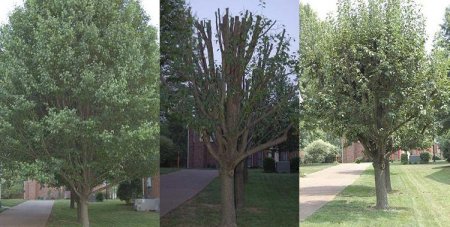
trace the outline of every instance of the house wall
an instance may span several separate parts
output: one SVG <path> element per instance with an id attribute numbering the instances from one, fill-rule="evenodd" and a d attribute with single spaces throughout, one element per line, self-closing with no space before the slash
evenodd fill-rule
<path id="1" fill-rule="evenodd" d="M 353 143 L 349 146 L 345 147 L 343 156 L 342 161 L 343 159 L 343 163 L 350 163 L 354 162 L 357 158 L 361 158 L 364 156 L 363 152 L 364 148 L 362 144 L 359 142 L 351 142 Z"/>
<path id="2" fill-rule="evenodd" d="M 28 180 L 24 182 L 24 198 L 25 200 L 29 200 L 44 199 L 44 200 L 51 199 L 64 199 L 65 193 L 64 187 L 49 187 L 45 186 L 34 180 Z"/>
<path id="3" fill-rule="evenodd" d="M 215 168 L 219 167 L 217 162 L 207 150 L 205 143 L 201 141 L 199 136 L 197 133 L 190 129 L 189 132 L 189 138 L 188 161 L 188 168 Z M 211 144 L 215 147 L 216 147 L 215 143 Z"/>

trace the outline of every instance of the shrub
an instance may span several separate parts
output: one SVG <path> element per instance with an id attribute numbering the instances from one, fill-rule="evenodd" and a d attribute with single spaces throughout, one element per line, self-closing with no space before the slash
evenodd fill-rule
<path id="1" fill-rule="evenodd" d="M 422 152 L 421 154 L 420 152 L 420 158 L 422 163 L 428 163 L 431 157 L 430 153 L 426 152 Z"/>
<path id="2" fill-rule="evenodd" d="M 360 163 L 362 159 L 361 158 L 357 158 L 355 161 L 355 163 L 359 164 Z"/>
<path id="3" fill-rule="evenodd" d="M 97 193 L 96 194 L 96 201 L 99 202 L 103 202 L 104 200 L 104 196 L 105 198 L 104 193 L 100 192 L 99 192 Z"/>
<path id="4" fill-rule="evenodd" d="M 450 163 L 450 158 L 449 156 L 446 160 L 446 161 Z"/>
<path id="5" fill-rule="evenodd" d="M 263 160 L 263 166 L 264 172 L 269 173 L 275 172 L 275 160 L 272 158 L 268 158 L 268 157 Z"/>
<path id="6" fill-rule="evenodd" d="M 299 167 L 300 159 L 299 157 L 295 157 L 291 159 L 290 162 L 290 172 L 293 173 L 298 173 L 299 171 Z"/>
<path id="7" fill-rule="evenodd" d="M 404 164 L 408 164 L 408 154 L 404 153 L 405 154 L 401 154 L 401 163 Z"/>
<path id="8" fill-rule="evenodd" d="M 325 158 L 325 163 L 332 163 L 336 161 L 336 154 L 332 153 L 329 153 Z"/>
<path id="9" fill-rule="evenodd" d="M 132 199 L 134 199 L 142 193 L 142 183 L 140 179 L 133 179 L 135 180 L 125 181 L 119 184 L 117 191 L 117 196 L 121 201 L 125 201 L 128 204 L 130 204 Z"/>
<path id="10" fill-rule="evenodd" d="M 337 148 L 333 145 L 329 143 L 319 139 L 314 141 L 306 146 L 304 150 L 305 154 L 305 162 L 312 163 L 322 163 L 327 161 L 331 161 L 332 163 L 335 159 L 335 157 L 337 150 Z M 333 160 L 327 160 L 328 155 L 330 158 L 332 154 L 333 156 Z"/>

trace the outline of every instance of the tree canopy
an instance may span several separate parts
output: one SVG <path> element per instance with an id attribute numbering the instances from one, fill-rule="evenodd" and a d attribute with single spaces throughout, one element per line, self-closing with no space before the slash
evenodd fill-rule
<path id="1" fill-rule="evenodd" d="M 0 157 L 2 161 L 15 160 L 25 161 L 38 160 L 58 168 L 58 173 L 81 200 L 81 213 L 83 226 L 88 226 L 87 198 L 94 187 L 106 181 L 118 182 L 128 178 L 148 176 L 156 172 L 158 166 L 159 102 L 159 70 L 157 64 L 159 55 L 156 29 L 148 24 L 148 18 L 137 1 L 118 1 L 68 0 L 38 1 L 28 0 L 22 8 L 18 8 L 11 14 L 9 23 L 2 27 L 0 33 L 0 138 Z"/>

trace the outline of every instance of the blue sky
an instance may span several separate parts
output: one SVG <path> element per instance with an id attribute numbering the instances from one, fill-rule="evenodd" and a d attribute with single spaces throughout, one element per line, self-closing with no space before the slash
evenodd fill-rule
<path id="1" fill-rule="evenodd" d="M 282 27 L 281 25 L 284 25 L 286 29 L 286 33 L 291 37 L 291 45 L 290 50 L 294 52 L 298 52 L 299 22 L 299 5 L 298 0 L 264 0 L 265 4 L 265 9 L 261 5 L 261 0 L 226 0 L 228 1 L 220 0 L 187 0 L 191 7 L 194 14 L 200 19 L 211 19 L 214 23 L 215 17 L 215 13 L 219 7 L 221 12 L 225 12 L 225 8 L 229 8 L 231 15 L 239 15 L 239 13 L 248 10 L 254 13 L 263 15 L 272 20 L 278 21 L 275 27 L 281 31 Z"/>

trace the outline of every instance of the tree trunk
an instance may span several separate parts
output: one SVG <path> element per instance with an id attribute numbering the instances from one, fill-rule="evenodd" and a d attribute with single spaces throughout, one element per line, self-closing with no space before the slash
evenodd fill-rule
<path id="1" fill-rule="evenodd" d="M 77 212 L 77 222 L 81 224 L 82 223 L 81 214 L 81 209 L 80 200 L 78 196 L 74 193 L 75 197 L 74 195 L 75 204 L 76 202 Z"/>
<path id="2" fill-rule="evenodd" d="M 70 208 L 73 209 L 75 208 L 75 194 L 72 189 L 71 191 L 70 189 Z"/>
<path id="3" fill-rule="evenodd" d="M 236 209 L 240 209 L 244 206 L 245 198 L 245 171 L 245 161 L 241 161 L 236 167 L 235 170 L 234 175 L 234 179 L 235 199 L 235 203 Z"/>
<path id="4" fill-rule="evenodd" d="M 390 164 L 389 159 L 386 159 L 385 162 L 385 181 L 386 189 L 387 193 L 390 193 L 392 190 L 391 182 L 390 177 Z"/>
<path id="5" fill-rule="evenodd" d="M 376 198 L 376 209 L 382 209 L 384 210 L 388 208 L 388 202 L 386 186 L 385 171 L 385 163 L 383 159 L 385 158 L 381 157 L 377 159 L 375 159 L 373 164 L 375 171 L 375 178 Z"/>
<path id="6" fill-rule="evenodd" d="M 244 161 L 244 169 L 243 173 L 244 177 L 243 176 L 244 183 L 245 185 L 248 181 L 248 170 L 247 159 L 250 157 L 247 157 Z"/>
<path id="7" fill-rule="evenodd" d="M 234 179 L 233 175 L 234 170 L 220 169 L 221 186 L 221 190 L 222 210 L 222 219 L 220 225 L 222 227 L 237 227 L 236 217 L 236 213 L 234 201 Z"/>
<path id="8" fill-rule="evenodd" d="M 81 223 L 83 226 L 84 227 L 89 227 L 89 223 L 88 208 L 88 196 L 83 196 L 81 197 L 80 198 L 80 203 L 79 201 Z"/>

